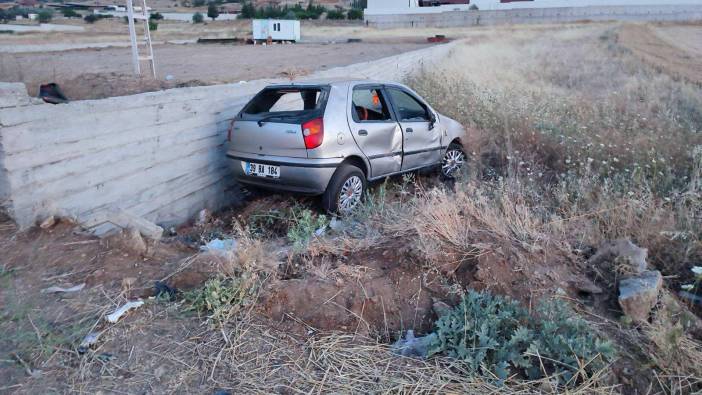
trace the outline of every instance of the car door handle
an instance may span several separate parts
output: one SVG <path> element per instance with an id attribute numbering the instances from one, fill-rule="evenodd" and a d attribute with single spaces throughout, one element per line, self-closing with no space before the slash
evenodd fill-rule
<path id="1" fill-rule="evenodd" d="M 406 128 L 406 132 L 408 133 L 412 133 L 413 131 L 413 129 L 411 128 Z"/>
<path id="2" fill-rule="evenodd" d="M 363 130 L 359 130 L 358 133 L 359 136 L 367 136 L 368 134 L 367 130 L 361 129 Z"/>

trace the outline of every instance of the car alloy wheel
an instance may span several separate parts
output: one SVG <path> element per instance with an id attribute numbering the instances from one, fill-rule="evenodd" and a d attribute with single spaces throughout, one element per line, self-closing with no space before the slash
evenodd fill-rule
<path id="1" fill-rule="evenodd" d="M 455 177 L 465 164 L 466 158 L 465 154 L 459 148 L 455 147 L 449 147 L 442 160 L 442 165 L 441 170 L 443 175 L 451 178 Z"/>
<path id="2" fill-rule="evenodd" d="M 358 176 L 354 175 L 350 177 L 343 183 L 339 193 L 338 202 L 338 208 L 341 213 L 349 213 L 356 207 L 361 200 L 363 191 L 363 182 Z"/>

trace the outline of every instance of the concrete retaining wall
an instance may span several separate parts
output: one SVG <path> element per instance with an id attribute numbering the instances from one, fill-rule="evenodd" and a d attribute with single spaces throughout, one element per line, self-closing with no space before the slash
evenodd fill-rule
<path id="1" fill-rule="evenodd" d="M 623 21 L 689 21 L 702 20 L 702 4 L 694 5 L 624 6 L 572 7 L 527 9 L 468 11 L 453 11 L 431 14 L 422 13 L 418 14 L 366 15 L 365 20 L 369 26 L 383 29 L 417 27 L 450 27 L 510 24 L 556 23 L 581 21 L 585 20 L 596 21 L 618 20 Z"/>
<path id="2" fill-rule="evenodd" d="M 108 99 L 73 102 L 59 105 L 37 104 L 20 97 L 14 105 L 6 104 L 0 111 L 0 196 L 5 196 L 7 212 L 23 229 L 52 214 L 77 218 L 79 222 L 99 226 L 94 219 L 103 217 L 105 211 L 122 210 L 160 224 L 169 225 L 184 222 L 204 207 L 215 210 L 233 202 L 237 197 L 237 187 L 229 176 L 224 148 L 228 123 L 251 96 L 273 80 L 260 80 L 247 83 L 176 89 Z M 447 44 L 427 48 L 371 62 L 332 69 L 314 74 L 309 78 L 354 77 L 399 80 L 422 65 L 423 59 L 440 59 L 455 44 Z"/>

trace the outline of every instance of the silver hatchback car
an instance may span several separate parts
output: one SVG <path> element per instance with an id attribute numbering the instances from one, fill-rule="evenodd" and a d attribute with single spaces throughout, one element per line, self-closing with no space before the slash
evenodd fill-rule
<path id="1" fill-rule="evenodd" d="M 343 214 L 353 210 L 363 198 L 368 181 L 432 166 L 440 165 L 443 176 L 452 177 L 460 170 L 466 160 L 463 144 L 466 140 L 464 128 L 457 122 L 436 112 L 428 103 L 407 87 L 398 83 L 361 80 L 335 80 L 272 85 L 262 89 L 236 116 L 229 130 L 227 155 L 232 161 L 232 168 L 239 182 L 260 187 L 322 196 L 323 208 L 329 212 Z"/>

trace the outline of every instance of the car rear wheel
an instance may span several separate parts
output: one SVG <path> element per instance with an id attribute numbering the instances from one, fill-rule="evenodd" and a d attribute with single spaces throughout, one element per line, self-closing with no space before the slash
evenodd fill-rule
<path id="1" fill-rule="evenodd" d="M 463 150 L 459 144 L 453 143 L 449 145 L 449 146 L 442 159 L 441 170 L 442 175 L 448 178 L 455 178 L 465 166 L 466 162 L 466 156 Z"/>
<path id="2" fill-rule="evenodd" d="M 328 212 L 333 214 L 346 215 L 352 212 L 361 202 L 366 191 L 366 180 L 364 174 L 358 167 L 348 164 L 343 164 L 335 172 L 322 198 L 322 204 L 324 209 Z"/>

